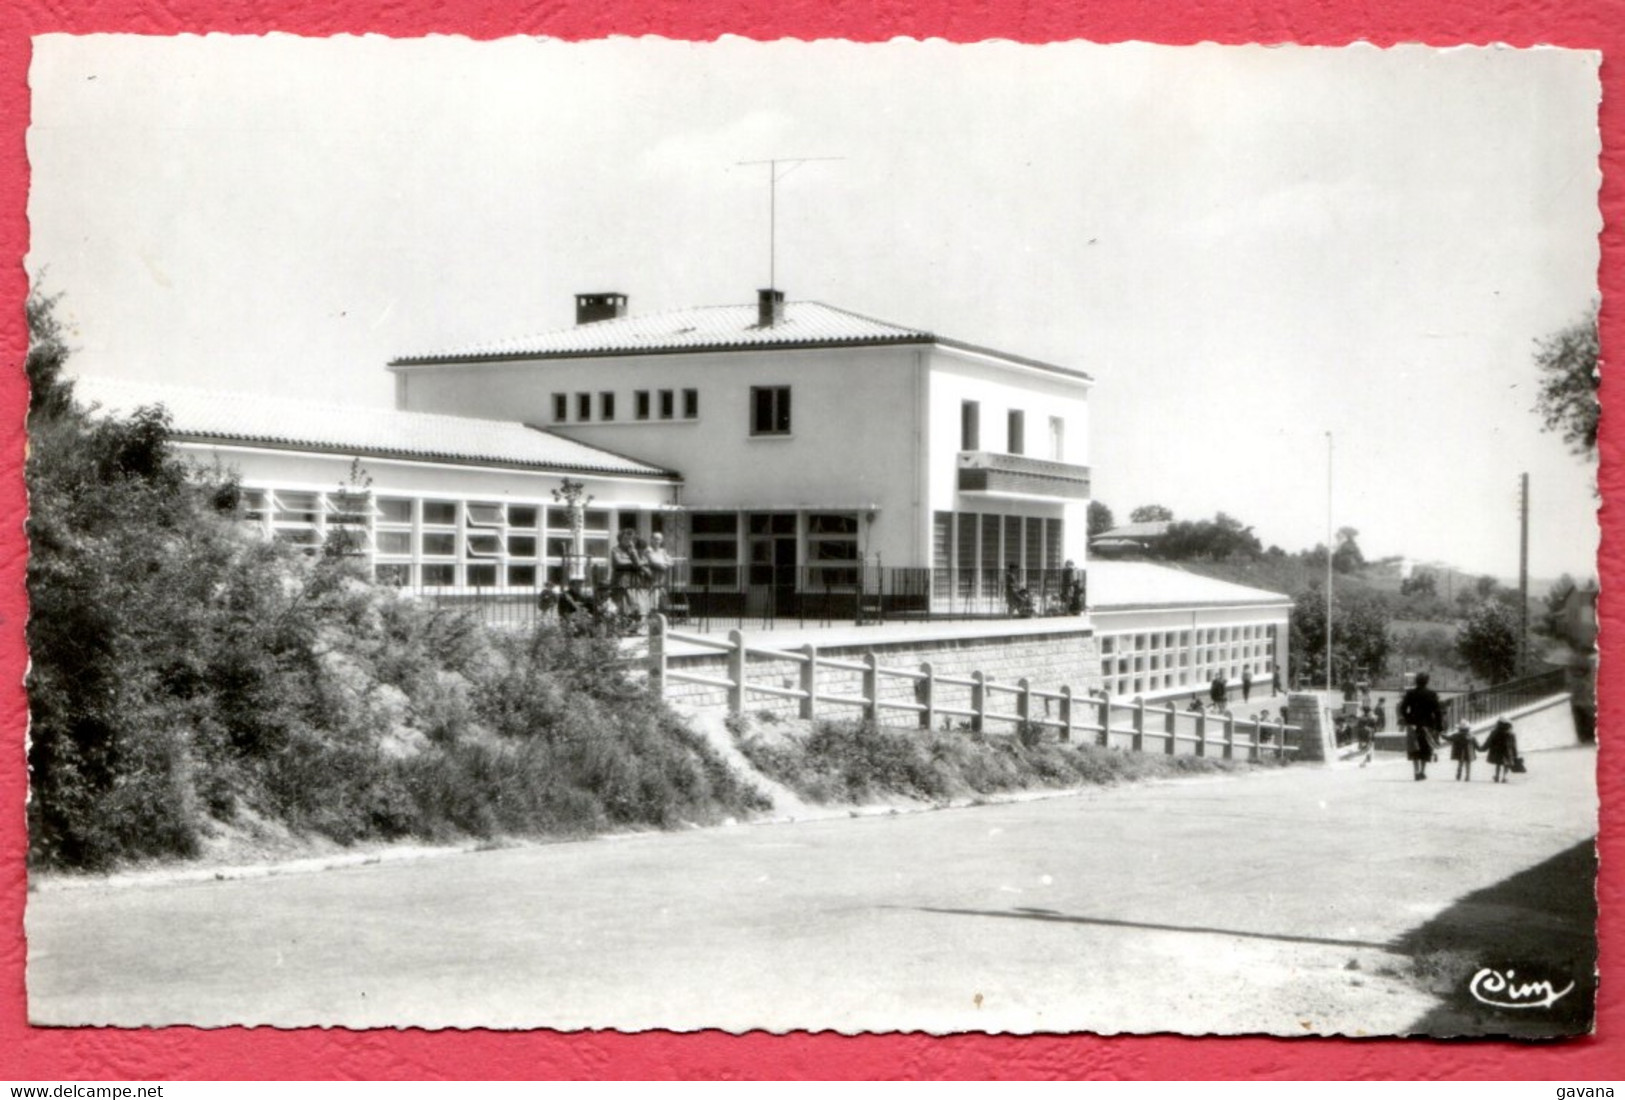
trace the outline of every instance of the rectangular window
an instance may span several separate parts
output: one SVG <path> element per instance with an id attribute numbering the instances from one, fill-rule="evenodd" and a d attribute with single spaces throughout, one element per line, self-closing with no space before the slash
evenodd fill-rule
<path id="1" fill-rule="evenodd" d="M 510 505 L 508 509 L 508 524 L 510 528 L 529 529 L 535 529 L 537 524 L 538 508 L 532 505 Z"/>
<path id="2" fill-rule="evenodd" d="M 984 594 L 997 593 L 1002 582 L 1003 566 L 1000 541 L 1001 521 L 999 515 L 981 515 L 980 530 L 981 534 L 979 567 L 981 588 Z"/>
<path id="3" fill-rule="evenodd" d="M 952 519 L 952 512 L 936 511 L 933 515 L 932 548 L 932 568 L 940 574 L 951 568 L 951 549 Z"/>
<path id="4" fill-rule="evenodd" d="M 816 590 L 857 584 L 858 576 L 859 548 L 858 543 L 859 521 L 856 513 L 814 513 L 807 516 L 808 584 Z"/>
<path id="5" fill-rule="evenodd" d="M 455 584 L 456 566 L 451 564 L 425 564 L 420 567 L 422 572 L 422 583 L 426 586 L 449 586 Z"/>
<path id="6" fill-rule="evenodd" d="M 510 534 L 507 539 L 508 552 L 510 556 L 522 558 L 533 558 L 536 554 L 537 541 L 534 535 L 516 535 Z"/>
<path id="7" fill-rule="evenodd" d="M 392 524 L 410 524 L 412 520 L 412 501 L 408 499 L 392 498 L 377 498 L 378 522 Z"/>
<path id="8" fill-rule="evenodd" d="M 634 391 L 634 406 L 635 418 L 640 421 L 650 419 L 651 409 L 651 396 L 649 391 Z"/>
<path id="9" fill-rule="evenodd" d="M 471 587 L 494 587 L 497 582 L 497 565 L 490 563 L 470 564 L 466 567 L 467 575 L 467 585 Z"/>
<path id="10" fill-rule="evenodd" d="M 457 506 L 455 502 L 443 501 L 424 501 L 422 507 L 422 522 L 427 525 L 454 525 L 457 521 Z"/>
<path id="11" fill-rule="evenodd" d="M 1057 570 L 1063 568 L 1063 520 L 1057 518 L 1045 519 L 1046 551 L 1046 567 L 1053 570 Z"/>
<path id="12" fill-rule="evenodd" d="M 759 435 L 788 434 L 791 430 L 791 389 L 787 386 L 751 387 L 752 417 L 750 434 Z"/>
<path id="13" fill-rule="evenodd" d="M 699 399 L 697 389 L 686 389 L 682 390 L 683 398 L 683 419 L 697 419 L 699 412 Z"/>
<path id="14" fill-rule="evenodd" d="M 961 513 L 957 515 L 955 538 L 956 593 L 959 598 L 970 598 L 974 591 L 978 558 L 979 515 L 974 513 Z"/>
<path id="15" fill-rule="evenodd" d="M 587 421 L 591 419 L 592 403 L 592 395 L 588 393 L 578 393 L 576 397 L 577 421 Z"/>
<path id="16" fill-rule="evenodd" d="M 421 546 L 423 555 L 446 557 L 454 556 L 456 552 L 456 537 L 454 533 L 444 532 L 425 532 L 422 536 Z"/>
<path id="17" fill-rule="evenodd" d="M 411 551 L 411 532 L 407 530 L 388 530 L 377 532 L 376 541 L 377 552 L 382 555 L 409 555 Z"/>
<path id="18" fill-rule="evenodd" d="M 1044 569 L 1045 560 L 1043 554 L 1043 520 L 1038 517 L 1027 517 L 1025 521 L 1025 543 L 1023 561 L 1024 568 L 1033 574 Z M 1033 577 L 1028 583 L 1033 586 L 1039 582 Z"/>
<path id="19" fill-rule="evenodd" d="M 693 585 L 727 588 L 736 587 L 738 580 L 738 516 L 734 513 L 696 513 L 691 516 L 690 537 L 691 575 Z"/>
<path id="20" fill-rule="evenodd" d="M 675 414 L 675 403 L 674 390 L 659 390 L 659 417 L 663 420 L 673 419 Z"/>
<path id="21" fill-rule="evenodd" d="M 565 422 L 568 418 L 568 400 L 567 395 L 560 393 L 553 393 L 552 398 L 553 417 L 554 422 Z"/>
<path id="22" fill-rule="evenodd" d="M 1050 435 L 1050 458 L 1058 462 L 1065 460 L 1065 422 L 1063 418 L 1052 415 L 1049 419 Z"/>
<path id="23" fill-rule="evenodd" d="M 507 585 L 517 587 L 534 587 L 536 583 L 536 566 L 528 564 L 522 565 L 515 564 L 507 566 Z"/>
<path id="24" fill-rule="evenodd" d="M 962 401 L 961 416 L 961 451 L 980 451 L 980 406 L 978 401 Z"/>
<path id="25" fill-rule="evenodd" d="M 613 421 L 615 417 L 615 394 L 611 392 L 601 392 L 599 395 L 600 419 L 606 421 Z"/>
<path id="26" fill-rule="evenodd" d="M 501 526 L 503 522 L 503 509 L 500 504 L 471 502 L 466 505 L 467 513 L 467 521 L 470 526 L 479 526 L 486 527 Z"/>
<path id="27" fill-rule="evenodd" d="M 1020 410 L 1009 410 L 1007 420 L 1007 453 L 1013 455 L 1021 455 L 1025 453 L 1024 438 L 1024 412 Z"/>
<path id="28" fill-rule="evenodd" d="M 1021 543 L 1022 519 L 1018 516 L 1004 516 L 1003 520 L 1004 530 L 1004 560 L 1002 566 L 1021 566 L 1022 562 Z"/>

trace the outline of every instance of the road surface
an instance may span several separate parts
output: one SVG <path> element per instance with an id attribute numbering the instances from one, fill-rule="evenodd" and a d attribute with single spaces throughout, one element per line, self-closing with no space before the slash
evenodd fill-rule
<path id="1" fill-rule="evenodd" d="M 1542 943 L 1570 943 L 1589 917 L 1552 908 L 1552 875 L 1575 877 L 1596 831 L 1595 751 L 1575 748 L 1532 753 L 1530 773 L 1511 785 L 1454 783 L 1443 766 L 1418 784 L 1402 760 L 1152 784 L 1037 800 L 930 812 L 724 828 L 491 851 L 241 880 L 81 886 L 47 883 L 29 897 L 30 1015 L 34 1023 L 612 1028 L 1348 1033 L 1543 1029 L 1552 1012 L 1486 1010 L 1463 996 L 1467 974 L 1516 962 L 1496 928 L 1532 928 Z M 1535 966 L 1581 966 L 1548 953 Z"/>

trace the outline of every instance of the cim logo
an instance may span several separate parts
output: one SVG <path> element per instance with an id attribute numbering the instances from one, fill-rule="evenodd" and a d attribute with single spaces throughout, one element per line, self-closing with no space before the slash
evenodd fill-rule
<path id="1" fill-rule="evenodd" d="M 1509 969 L 1504 972 L 1491 968 L 1482 968 L 1474 974 L 1469 984 L 1469 992 L 1479 1002 L 1493 1007 L 1511 1009 L 1549 1008 L 1576 987 L 1573 981 L 1558 991 L 1549 980 L 1515 982 L 1516 971 Z"/>

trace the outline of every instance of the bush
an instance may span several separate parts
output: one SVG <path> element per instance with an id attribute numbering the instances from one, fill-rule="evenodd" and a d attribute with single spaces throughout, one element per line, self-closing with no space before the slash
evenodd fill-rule
<path id="1" fill-rule="evenodd" d="M 802 736 L 742 739 L 739 747 L 755 768 L 813 803 L 860 803 L 893 796 L 929 801 L 1030 789 L 1077 787 L 1169 775 L 1211 773 L 1250 766 L 1204 758 L 1123 752 L 1039 739 L 1029 729 L 1025 735 L 979 737 L 973 734 L 893 728 L 853 722 L 824 722 Z"/>
<path id="2" fill-rule="evenodd" d="M 64 354 L 47 308 L 31 303 L 30 520 L 30 859 L 35 865 L 95 869 L 134 859 L 194 856 L 214 827 L 243 813 L 343 843 L 399 837 L 583 832 L 630 825 L 672 826 L 767 808 L 767 799 L 734 776 L 704 741 L 625 673 L 615 636 L 544 628 L 525 638 L 494 634 L 468 616 L 439 610 L 369 584 L 342 553 L 311 558 L 243 531 L 228 513 L 239 495 L 228 476 L 186 468 L 168 446 L 168 420 L 162 409 L 143 409 L 124 419 L 98 417 L 77 406 L 59 371 Z"/>

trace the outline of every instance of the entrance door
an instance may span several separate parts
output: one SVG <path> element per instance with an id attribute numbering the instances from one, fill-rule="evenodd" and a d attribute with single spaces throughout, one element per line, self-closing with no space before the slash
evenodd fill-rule
<path id="1" fill-rule="evenodd" d="M 791 614 L 795 610 L 797 546 L 795 513 L 757 513 L 749 515 L 747 595 L 747 614 L 759 616 Z"/>

